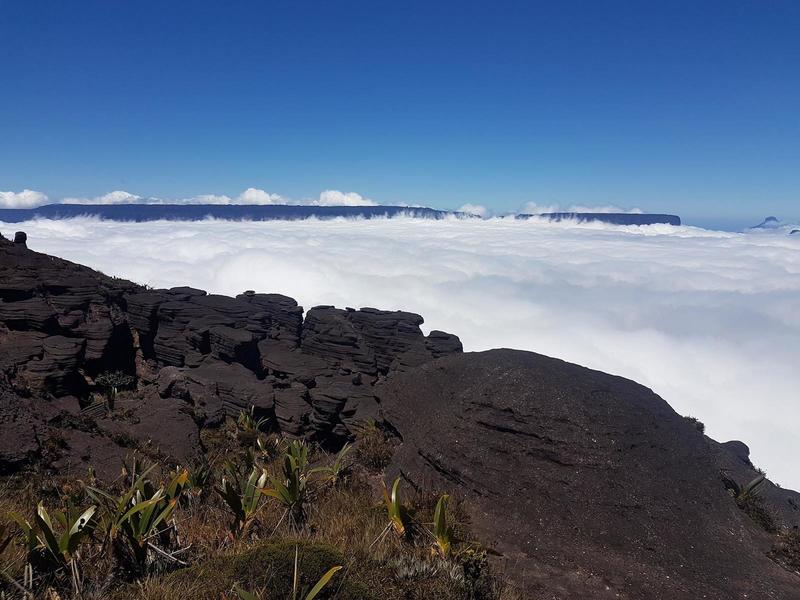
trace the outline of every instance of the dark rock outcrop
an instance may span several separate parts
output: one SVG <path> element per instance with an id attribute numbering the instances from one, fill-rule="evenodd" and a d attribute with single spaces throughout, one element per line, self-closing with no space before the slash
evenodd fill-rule
<path id="1" fill-rule="evenodd" d="M 73 428 L 59 448 L 65 464 L 75 465 L 116 454 L 108 449 L 109 440 L 131 438 L 128 443 L 148 443 L 170 456 L 184 458 L 200 450 L 198 428 L 214 427 L 252 406 L 274 429 L 336 446 L 352 436 L 354 424 L 377 413 L 373 385 L 404 370 L 462 349 L 457 336 L 436 331 L 424 337 L 420 315 L 398 311 L 338 309 L 329 306 L 312 308 L 305 316 L 295 300 L 282 295 L 247 292 L 233 298 L 184 287 L 153 291 L 59 259 L 32 252 L 21 243 L 0 240 L 0 384 L 5 390 L 0 408 L 0 436 L 9 447 L 0 447 L 0 471 L 5 471 L 43 453 L 40 447 L 50 431 L 80 418 L 96 402 L 94 378 L 103 372 L 120 371 L 136 378 L 137 388 L 125 402 L 127 425 L 97 415 L 90 431 Z M 13 406 L 18 395 L 33 399 L 29 404 Z M 43 413 L 56 411 L 54 426 Z"/>
<path id="2" fill-rule="evenodd" d="M 742 443 L 717 444 L 698 431 L 650 390 L 631 381 L 528 352 L 498 350 L 449 356 L 397 375 L 377 392 L 386 424 L 400 438 L 388 475 L 403 474 L 408 480 L 466 496 L 474 530 L 482 540 L 495 540 L 497 550 L 505 556 L 507 572 L 534 598 L 612 598 L 661 599 L 800 598 L 800 579 L 766 558 L 773 539 L 740 510 L 723 484 L 721 469 L 743 483 L 755 476 Z M 800 525 L 800 495 L 768 485 L 768 507 L 781 512 L 785 526 Z"/>

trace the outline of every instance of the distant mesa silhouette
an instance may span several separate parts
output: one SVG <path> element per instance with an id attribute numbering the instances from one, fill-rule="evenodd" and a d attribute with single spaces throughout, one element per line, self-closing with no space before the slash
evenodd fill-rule
<path id="1" fill-rule="evenodd" d="M 389 206 L 324 206 L 302 205 L 197 205 L 175 204 L 125 204 L 107 205 L 51 204 L 31 209 L 0 209 L 0 221 L 8 223 L 24 222 L 35 218 L 56 220 L 80 217 L 94 217 L 116 221 L 144 222 L 160 220 L 195 221 L 209 218 L 240 221 L 296 220 L 310 218 L 330 219 L 340 217 L 369 219 L 386 217 L 409 216 L 417 218 L 438 219 L 455 214 L 470 217 L 466 214 L 423 207 Z"/>
<path id="2" fill-rule="evenodd" d="M 572 220 L 580 222 L 599 222 L 616 225 L 642 225 L 665 224 L 676 226 L 681 226 L 681 218 L 675 215 L 665 214 L 623 213 L 565 212 L 553 212 L 537 214 L 523 214 L 517 215 L 517 219 L 543 218 L 558 222 L 568 220 Z"/>
<path id="3" fill-rule="evenodd" d="M 82 217 L 92 217 L 115 221 L 136 222 L 146 222 L 160 220 L 197 221 L 209 218 L 238 221 L 300 220 L 310 218 L 326 219 L 341 218 L 388 218 L 402 216 L 427 219 L 440 219 L 453 216 L 472 219 L 481 219 L 476 215 L 463 212 L 430 208 L 387 205 L 365 206 L 264 205 L 196 205 L 174 204 L 127 204 L 105 205 L 70 204 L 51 204 L 36 208 L 24 209 L 0 209 L 0 222 L 17 223 L 35 219 L 55 220 Z M 594 221 L 617 225 L 643 225 L 658 224 L 681 225 L 681 220 L 679 216 L 663 214 L 595 213 L 585 212 L 559 212 L 534 215 L 528 214 L 515 215 L 517 219 L 544 218 L 555 221 L 574 220 L 581 222 Z"/>
<path id="4" fill-rule="evenodd" d="M 776 216 L 767 216 L 762 222 L 757 225 L 753 226 L 752 229 L 773 229 L 778 228 L 782 225 L 780 221 Z"/>

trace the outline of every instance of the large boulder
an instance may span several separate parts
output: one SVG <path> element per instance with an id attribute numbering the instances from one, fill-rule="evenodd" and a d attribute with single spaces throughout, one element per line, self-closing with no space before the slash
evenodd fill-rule
<path id="1" fill-rule="evenodd" d="M 660 599 L 799 598 L 800 580 L 767 558 L 773 540 L 739 509 L 726 489 L 720 473 L 719 452 L 734 456 L 711 441 L 649 389 L 624 379 L 535 354 L 508 350 L 448 356 L 394 376 L 377 390 L 386 424 L 402 440 L 391 462 L 389 476 L 400 473 L 412 481 L 464 496 L 471 511 L 472 525 L 479 539 L 493 541 L 506 560 L 507 573 L 533 598 L 613 598 Z"/>

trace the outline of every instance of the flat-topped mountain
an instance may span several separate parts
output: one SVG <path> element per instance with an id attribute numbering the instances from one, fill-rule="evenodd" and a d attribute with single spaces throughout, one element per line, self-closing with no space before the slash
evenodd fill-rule
<path id="1" fill-rule="evenodd" d="M 521 214 L 516 217 L 522 219 L 541 218 L 557 222 L 561 221 L 598 222 L 615 225 L 645 225 L 664 224 L 676 226 L 681 226 L 681 220 L 679 216 L 667 214 L 635 213 L 614 213 L 592 212 L 552 212 L 537 214 Z"/>
<path id="2" fill-rule="evenodd" d="M 0 222 L 15 223 L 36 219 L 65 219 L 79 217 L 94 217 L 116 221 L 146 222 L 160 220 L 195 221 L 210 218 L 229 220 L 267 221 L 272 220 L 296 220 L 310 218 L 329 219 L 342 217 L 368 219 L 401 216 L 410 216 L 415 218 L 440 219 L 455 214 L 467 218 L 474 218 L 467 214 L 424 207 L 388 206 L 325 206 L 303 205 L 255 205 L 133 204 L 99 205 L 75 204 L 52 204 L 30 209 L 0 209 Z"/>
<path id="3" fill-rule="evenodd" d="M 21 234 L 15 242 L 0 238 L 0 476 L 36 466 L 72 476 L 83 475 L 91 464 L 100 476 L 112 476 L 131 447 L 146 448 L 167 459 L 184 462 L 205 451 L 204 435 L 221 427 L 226 418 L 251 409 L 271 430 L 338 448 L 373 418 L 391 436 L 395 451 L 384 477 L 402 476 L 407 485 L 446 490 L 461 501 L 478 541 L 495 549 L 498 562 L 527 598 L 800 599 L 800 576 L 782 537 L 800 525 L 800 494 L 764 482 L 756 506 L 744 505 L 731 494 L 758 476 L 743 442 L 719 443 L 705 436 L 699 423 L 676 414 L 662 398 L 635 382 L 532 353 L 504 350 L 465 354 L 456 335 L 437 331 L 421 333 L 422 316 L 407 312 L 318 306 L 306 311 L 288 296 L 247 291 L 233 298 L 186 287 L 154 290 L 28 249 Z M 95 400 L 111 373 L 130 387 L 111 412 Z"/>

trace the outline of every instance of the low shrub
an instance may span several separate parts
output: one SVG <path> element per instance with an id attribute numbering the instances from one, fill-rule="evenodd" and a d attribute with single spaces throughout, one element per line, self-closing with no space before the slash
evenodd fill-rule
<path id="1" fill-rule="evenodd" d="M 374 420 L 370 420 L 361 425 L 357 433 L 356 438 L 355 455 L 357 460 L 361 465 L 374 472 L 381 472 L 389 463 L 393 454 L 393 449 L 391 444 L 384 433 L 377 425 Z"/>

